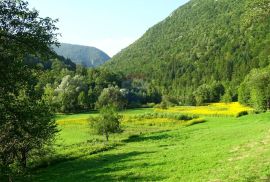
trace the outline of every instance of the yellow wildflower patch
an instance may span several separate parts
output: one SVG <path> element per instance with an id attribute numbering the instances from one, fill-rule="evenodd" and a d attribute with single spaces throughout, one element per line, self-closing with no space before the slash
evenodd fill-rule
<path id="1" fill-rule="evenodd" d="M 206 106 L 182 106 L 172 107 L 168 109 L 164 110 L 160 109 L 156 109 L 157 112 L 166 112 L 179 113 L 191 115 L 195 115 L 214 116 L 233 116 L 235 117 L 241 115 L 241 113 L 246 112 L 252 111 L 253 109 L 249 107 L 241 105 L 241 104 L 237 102 L 234 102 L 230 103 L 213 103 Z"/>
<path id="2" fill-rule="evenodd" d="M 58 120 L 56 121 L 58 125 L 66 125 L 73 124 L 84 125 L 88 124 L 88 119 L 61 119 L 63 120 Z"/>

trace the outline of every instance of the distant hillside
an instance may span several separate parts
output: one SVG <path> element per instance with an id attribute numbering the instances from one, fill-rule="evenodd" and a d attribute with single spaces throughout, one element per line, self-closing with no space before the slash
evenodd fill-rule
<path id="1" fill-rule="evenodd" d="M 235 95 L 239 84 L 249 72 L 252 68 L 264 67 L 270 63 L 270 0 L 191 0 L 190 2 L 176 10 L 167 18 L 150 29 L 138 40 L 112 58 L 105 66 L 111 69 L 121 71 L 130 77 L 138 77 L 150 81 L 158 86 L 160 91 L 174 96 L 180 99 L 184 99 L 197 88 L 201 85 L 205 83 L 209 84 L 215 81 L 220 81 L 228 88 L 232 88 Z"/>
<path id="2" fill-rule="evenodd" d="M 96 67 L 103 64 L 111 58 L 107 55 L 107 54 L 100 50 L 96 48 L 87 46 L 77 45 L 63 43 L 62 42 L 60 47 L 53 47 L 56 53 L 59 55 L 63 56 L 63 57 L 71 59 L 74 63 L 84 65 L 82 66 L 89 67 Z"/>

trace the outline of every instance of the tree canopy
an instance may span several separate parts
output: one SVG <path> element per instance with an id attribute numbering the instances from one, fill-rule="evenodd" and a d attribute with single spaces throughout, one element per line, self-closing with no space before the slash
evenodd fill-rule
<path id="1" fill-rule="evenodd" d="M 54 135 L 57 131 L 51 110 L 47 103 L 42 99 L 39 93 L 35 91 L 35 86 L 38 81 L 37 76 L 37 71 L 25 64 L 24 59 L 26 56 L 33 55 L 40 57 L 47 57 L 55 55 L 50 48 L 52 44 L 57 44 L 57 33 L 54 33 L 57 29 L 54 24 L 56 21 L 49 18 L 41 18 L 37 11 L 28 9 L 28 3 L 23 1 L 3 0 L 0 3 L 0 70 L 2 76 L 0 82 L 0 165 L 6 174 L 11 174 L 12 170 L 18 171 L 18 167 L 25 169 L 27 165 L 27 161 L 31 155 L 33 150 L 39 150 L 50 141 L 52 140 Z"/>
<path id="2" fill-rule="evenodd" d="M 252 106 L 253 107 L 258 111 L 265 111 L 270 108 L 270 68 L 269 66 L 263 69 L 255 69 L 251 71 L 252 72 L 248 74 L 245 79 L 241 84 L 239 88 L 239 99 L 240 103 Z"/>

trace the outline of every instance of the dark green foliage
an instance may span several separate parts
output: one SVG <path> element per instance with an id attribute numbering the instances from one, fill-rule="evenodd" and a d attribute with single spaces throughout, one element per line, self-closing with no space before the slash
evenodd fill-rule
<path id="1" fill-rule="evenodd" d="M 214 82 L 210 85 L 204 84 L 198 87 L 197 90 L 193 93 L 195 100 L 196 104 L 199 105 L 206 104 L 204 103 L 218 102 L 220 101 L 222 96 L 224 93 L 224 87 L 221 83 L 215 82 Z"/>
<path id="2" fill-rule="evenodd" d="M 48 104 L 41 99 L 41 93 L 35 91 L 35 87 L 38 81 L 37 76 L 39 71 L 32 69 L 32 65 L 27 65 L 24 60 L 26 55 L 33 55 L 40 58 L 49 57 L 53 57 L 54 53 L 50 50 L 50 45 L 57 44 L 56 35 L 55 31 L 58 29 L 53 25 L 56 21 L 49 18 L 41 18 L 36 10 L 28 10 L 28 4 L 22 1 L 4 0 L 0 2 L 0 68 L 1 72 L 0 87 L 0 162 L 1 172 L 0 176 L 2 176 L 3 172 L 11 178 L 11 173 L 19 171 L 20 167 L 25 170 L 27 162 L 34 152 L 38 151 L 53 140 L 54 135 L 57 131 L 53 115 Z"/>
<path id="3" fill-rule="evenodd" d="M 48 70 L 52 69 L 53 66 L 57 61 L 64 65 L 67 69 L 71 70 L 75 70 L 76 68 L 76 64 L 74 63 L 69 59 L 67 59 L 61 56 L 56 55 L 55 54 L 54 59 L 47 59 L 43 60 L 40 58 L 34 56 L 28 55 L 25 58 L 24 63 L 29 66 L 34 68 L 38 68 L 42 70 Z"/>
<path id="4" fill-rule="evenodd" d="M 243 82 L 240 86 L 239 91 L 239 99 L 240 103 L 252 106 L 253 107 L 258 111 L 265 111 L 270 108 L 270 68 L 269 66 L 263 69 L 256 69 L 252 70 L 250 74 L 248 74 Z"/>
<path id="5" fill-rule="evenodd" d="M 13 97 L 14 101 L 10 104 L 0 109 L 3 114 L 5 115 L 1 115 L 0 142 L 0 155 L 2 158 L 0 164 L 4 166 L 10 165 L 8 166 L 16 169 L 18 165 L 24 169 L 26 168 L 27 162 L 33 152 L 37 150 L 41 150 L 45 144 L 49 144 L 52 140 L 54 136 L 57 131 L 56 125 L 54 121 L 54 115 L 51 111 L 49 106 L 41 100 L 36 100 L 28 96 L 20 94 L 20 97 Z"/>
<path id="6" fill-rule="evenodd" d="M 233 94 L 231 88 L 227 88 L 224 95 L 222 97 L 222 101 L 226 103 L 232 102 L 233 100 Z"/>
<path id="7" fill-rule="evenodd" d="M 98 135 L 99 134 L 106 136 L 106 141 L 108 141 L 110 132 L 111 133 L 116 133 L 121 131 L 120 125 L 120 121 L 122 117 L 123 116 L 118 115 L 118 114 L 115 108 L 110 106 L 104 106 L 100 111 L 100 115 L 96 118 L 91 118 L 90 121 L 90 125 Z"/>
<path id="8" fill-rule="evenodd" d="M 210 90 L 210 102 L 218 102 L 220 101 L 222 96 L 223 96 L 225 92 L 225 88 L 224 88 L 223 84 L 222 84 L 219 82 L 214 82 L 209 86 L 211 87 Z"/>
<path id="9" fill-rule="evenodd" d="M 125 98 L 127 99 L 128 103 L 128 107 L 131 108 L 139 107 L 144 104 L 151 103 L 159 103 L 161 100 L 161 94 L 158 90 L 156 83 L 152 82 L 149 83 L 143 79 L 137 78 L 130 79 L 130 78 L 126 80 L 123 80 L 122 83 L 122 88 L 121 90 Z"/>
<path id="10" fill-rule="evenodd" d="M 237 113 L 236 117 L 240 117 L 243 116 L 248 115 L 248 112 L 246 111 L 242 111 L 238 113 Z"/>
<path id="11" fill-rule="evenodd" d="M 197 105 L 201 105 L 205 103 L 209 103 L 210 101 L 210 93 L 211 91 L 210 86 L 209 86 L 205 84 L 204 84 L 199 87 L 198 88 L 194 93 L 195 98 L 196 102 Z"/>
<path id="12" fill-rule="evenodd" d="M 87 46 L 75 45 L 71 44 L 61 43 L 59 47 L 54 46 L 53 48 L 57 54 L 58 54 L 66 58 L 71 59 L 74 63 L 82 65 L 86 67 L 96 67 L 103 64 L 111 58 L 107 55 L 107 54 L 100 50 L 96 48 Z"/>
<path id="13" fill-rule="evenodd" d="M 226 87 L 236 88 L 232 90 L 234 99 L 237 94 L 237 88 L 243 80 L 247 73 L 253 68 L 264 67 L 270 63 L 269 55 L 270 45 L 270 27 L 269 0 L 236 0 L 193 0 L 172 13 L 172 15 L 148 30 L 141 38 L 112 58 L 113 59 L 104 66 L 113 70 L 120 70 L 130 77 L 139 77 L 149 82 L 155 82 L 160 93 L 176 97 L 183 104 L 189 103 L 193 100 L 190 96 L 198 87 L 204 84 L 210 85 L 216 81 L 223 83 Z"/>
<path id="14" fill-rule="evenodd" d="M 179 104 L 178 100 L 173 97 L 167 95 L 163 95 L 165 96 L 162 96 L 162 100 L 161 103 L 155 106 L 156 108 L 167 109 L 169 107 L 171 107 L 179 105 Z"/>
<path id="15" fill-rule="evenodd" d="M 51 48 L 48 46 L 58 43 L 56 38 L 58 34 L 54 32 L 57 30 L 54 24 L 58 20 L 53 20 L 47 17 L 43 18 L 39 17 L 39 13 L 35 10 L 28 10 L 28 3 L 22 1 L 2 0 L 0 3 L 0 38 L 1 42 L 0 51 L 1 54 L 6 54 L 10 53 L 17 56 L 23 56 L 31 54 L 47 56 L 49 52 L 52 53 Z"/>

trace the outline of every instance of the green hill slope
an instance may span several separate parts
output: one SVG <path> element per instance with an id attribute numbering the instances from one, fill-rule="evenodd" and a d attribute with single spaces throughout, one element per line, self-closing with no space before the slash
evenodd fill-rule
<path id="1" fill-rule="evenodd" d="M 91 67 L 96 67 L 103 64 L 111 58 L 107 55 L 107 54 L 100 50 L 96 48 L 87 46 L 75 45 L 71 44 L 61 43 L 60 47 L 54 47 L 55 52 L 59 55 L 63 56 L 63 57 L 71 59 L 74 63 L 84 65 L 82 66 Z"/>
<path id="2" fill-rule="evenodd" d="M 190 2 L 173 12 L 170 16 L 147 31 L 141 38 L 112 58 L 105 66 L 114 70 L 119 70 L 132 77 L 138 77 L 156 83 L 162 92 L 184 99 L 198 87 L 204 83 L 211 83 L 214 81 L 221 81 L 227 88 L 231 86 L 235 95 L 238 85 L 252 68 L 263 67 L 269 64 L 270 60 L 270 0 L 191 0 Z"/>

